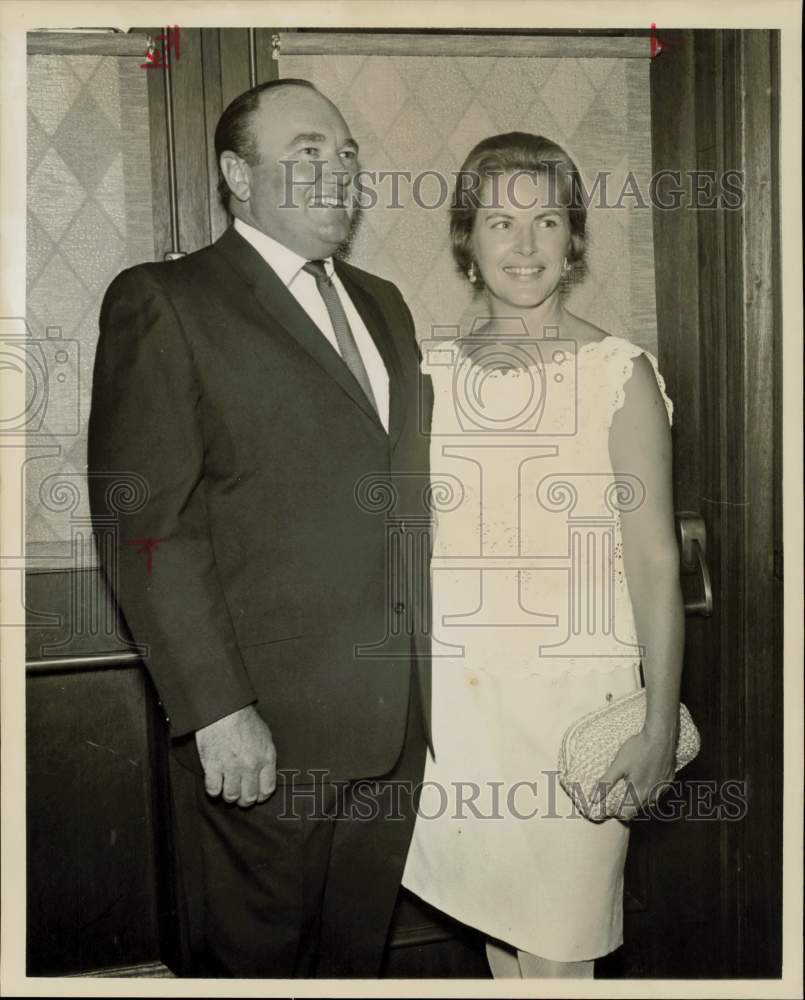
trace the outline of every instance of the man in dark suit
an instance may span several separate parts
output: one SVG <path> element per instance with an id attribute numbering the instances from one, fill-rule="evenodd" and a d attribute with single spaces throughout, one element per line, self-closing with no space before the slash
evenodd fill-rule
<path id="1" fill-rule="evenodd" d="M 429 732 L 426 559 L 406 559 L 405 552 L 427 552 L 427 438 L 431 399 L 429 382 L 421 375 L 412 319 L 395 285 L 332 257 L 351 232 L 350 186 L 357 169 L 357 147 L 338 109 L 306 81 L 276 81 L 243 94 L 226 109 L 216 131 L 216 154 L 234 223 L 215 244 L 176 261 L 136 266 L 116 277 L 102 306 L 89 433 L 90 494 L 97 525 L 111 514 L 108 473 L 137 473 L 147 483 L 148 501 L 138 510 L 117 512 L 119 541 L 101 553 L 131 633 L 148 648 L 147 664 L 170 724 L 175 835 L 186 915 L 187 967 L 191 975 L 280 976 L 378 976 L 413 824 L 414 790 L 422 775 Z M 141 551 L 150 545 L 150 570 Z"/>

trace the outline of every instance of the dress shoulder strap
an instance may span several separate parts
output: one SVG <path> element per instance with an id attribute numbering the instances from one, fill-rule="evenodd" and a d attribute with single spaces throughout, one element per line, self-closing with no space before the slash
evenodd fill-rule
<path id="1" fill-rule="evenodd" d="M 614 414 L 623 407 L 625 400 L 625 387 L 632 374 L 634 359 L 642 354 L 646 356 L 651 364 L 668 416 L 669 424 L 673 424 L 673 403 L 667 394 L 665 380 L 659 369 L 656 357 L 650 352 L 623 338 L 612 336 L 601 342 L 603 355 L 601 359 L 609 376 L 608 391 L 610 406 L 609 420 L 610 426 Z"/>

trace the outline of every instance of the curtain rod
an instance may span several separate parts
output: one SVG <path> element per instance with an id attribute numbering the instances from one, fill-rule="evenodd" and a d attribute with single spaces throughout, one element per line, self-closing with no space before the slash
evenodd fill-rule
<path id="1" fill-rule="evenodd" d="M 622 59 L 631 58 L 652 58 L 650 37 L 527 36 L 402 34 L 287 32 L 272 35 L 273 57 L 297 55 L 349 55 L 493 57 L 588 58 Z"/>

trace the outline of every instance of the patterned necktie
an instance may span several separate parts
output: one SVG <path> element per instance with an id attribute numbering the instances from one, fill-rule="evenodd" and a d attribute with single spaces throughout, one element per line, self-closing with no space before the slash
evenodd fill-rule
<path id="1" fill-rule="evenodd" d="M 324 262 L 320 260 L 311 260 L 301 268 L 315 278 L 318 290 L 322 297 L 331 320 L 341 356 L 377 414 L 378 409 L 369 378 L 338 294 L 326 272 Z"/>

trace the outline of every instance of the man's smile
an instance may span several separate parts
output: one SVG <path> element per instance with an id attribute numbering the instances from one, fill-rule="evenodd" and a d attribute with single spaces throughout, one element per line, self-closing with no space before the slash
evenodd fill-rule
<path id="1" fill-rule="evenodd" d="M 308 203 L 310 207 L 319 208 L 338 208 L 342 209 L 346 208 L 346 204 L 343 198 L 333 195 L 322 195 L 311 199 Z"/>

